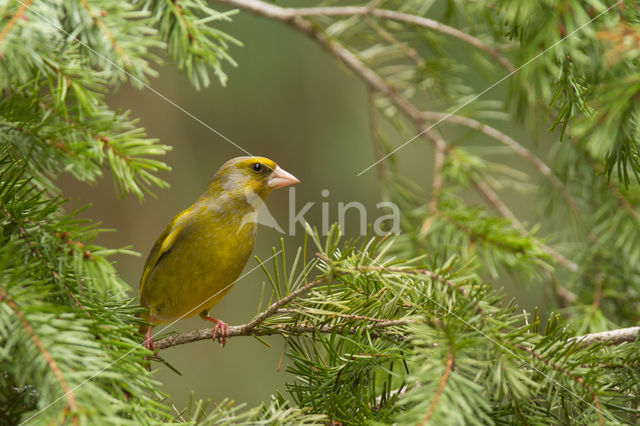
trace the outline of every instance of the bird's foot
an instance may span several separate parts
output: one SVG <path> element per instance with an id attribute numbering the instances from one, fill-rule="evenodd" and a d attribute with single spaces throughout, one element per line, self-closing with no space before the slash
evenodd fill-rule
<path id="1" fill-rule="evenodd" d="M 153 327 L 149 326 L 146 333 L 145 338 L 143 342 L 143 346 L 147 349 L 153 351 L 155 351 L 156 347 L 151 332 L 152 328 Z"/>
<path id="2" fill-rule="evenodd" d="M 150 326 L 149 326 L 144 340 L 142 344 L 145 348 L 151 351 L 153 351 L 156 358 L 158 357 L 154 340 L 152 335 L 151 332 L 152 327 Z M 147 366 L 148 371 L 151 371 L 151 367 L 149 362 Z M 150 361 L 150 357 L 146 356 L 145 357 L 145 361 Z"/>
<path id="3" fill-rule="evenodd" d="M 229 328 L 228 324 L 221 320 L 209 316 L 205 316 L 202 318 L 215 324 L 212 331 L 212 338 L 220 343 L 223 348 L 224 348 L 229 332 Z"/>

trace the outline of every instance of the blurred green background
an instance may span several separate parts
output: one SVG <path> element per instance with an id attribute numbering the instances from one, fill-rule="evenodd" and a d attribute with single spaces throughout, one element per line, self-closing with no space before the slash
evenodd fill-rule
<path id="1" fill-rule="evenodd" d="M 375 170 L 355 176 L 374 161 L 368 117 L 368 92 L 364 84 L 306 37 L 281 24 L 242 13 L 220 27 L 244 43 L 244 47 L 233 47 L 230 54 L 239 64 L 238 68 L 225 67 L 230 79 L 225 89 L 216 84 L 196 92 L 170 63 L 160 70 L 160 77 L 149 81 L 153 88 L 253 154 L 270 157 L 302 181 L 296 188 L 296 205 L 299 210 L 308 200 L 316 203 L 305 217 L 312 225 L 321 226 L 321 201 L 330 202 L 330 222 L 337 220 L 337 202 L 361 201 L 366 207 L 372 223 L 380 212 L 374 206 L 380 200 Z M 203 190 L 218 167 L 228 159 L 245 154 L 231 144 L 150 91 L 123 87 L 110 96 L 110 105 L 132 112 L 151 135 L 174 148 L 164 159 L 174 170 L 161 176 L 171 184 L 171 189 L 155 191 L 157 198 L 148 197 L 142 205 L 132 195 L 119 199 L 108 175 L 91 187 L 64 175 L 61 184 L 70 202 L 68 209 L 91 203 L 81 216 L 101 221 L 104 227 L 115 229 L 98 237 L 97 243 L 110 247 L 132 246 L 141 256 L 115 256 L 117 270 L 136 292 L 145 257 L 156 238 L 175 214 L 190 205 Z M 196 397 L 218 401 L 226 397 L 253 405 L 268 398 L 273 392 L 284 389 L 287 372 L 277 369 L 285 344 L 281 338 L 269 338 L 270 348 L 251 338 L 233 338 L 224 349 L 210 341 L 203 341 L 162 351 L 162 355 L 183 373 L 179 376 L 160 364 L 154 364 L 156 375 L 177 407 L 185 407 L 192 389 Z M 256 269 L 237 283 L 234 288 L 210 313 L 232 325 L 248 322 L 257 311 L 261 286 L 265 279 L 263 271 Z M 400 160 L 408 176 L 423 185 L 424 195 L 428 195 L 432 173 L 431 148 L 417 140 L 400 152 Z M 290 257 L 301 242 L 303 230 L 298 226 L 295 236 L 284 236 L 272 229 L 260 226 L 255 254 L 263 259 L 268 258 L 283 236 Z M 270 211 L 284 230 L 288 228 L 288 191 L 282 190 L 273 193 L 266 202 Z M 208 326 L 197 317 L 179 322 L 170 329 L 180 332 Z M 517 291 L 525 298 L 519 302 L 529 307 L 539 303 L 539 295 L 533 288 L 525 292 Z M 532 217 L 532 203 L 517 203 L 516 212 Z M 347 223 L 346 234 L 357 234 L 358 222 L 353 216 Z M 257 264 L 252 258 L 244 271 L 255 268 Z M 320 196 L 323 189 L 331 191 L 327 200 Z"/>

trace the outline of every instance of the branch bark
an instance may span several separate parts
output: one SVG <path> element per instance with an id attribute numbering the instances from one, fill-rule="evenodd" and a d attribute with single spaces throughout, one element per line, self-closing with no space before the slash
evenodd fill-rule
<path id="1" fill-rule="evenodd" d="M 596 343 L 603 343 L 606 345 L 617 345 L 625 343 L 632 343 L 636 341 L 640 332 L 640 327 L 629 327 L 620 329 L 588 334 L 570 339 L 569 343 L 575 342 L 581 345 L 590 345 Z"/>
<path id="2" fill-rule="evenodd" d="M 350 334 L 354 334 L 358 332 L 359 328 L 353 327 L 349 327 L 343 324 L 316 326 L 309 324 L 280 324 L 273 326 L 258 327 L 260 326 L 250 327 L 251 322 L 246 324 L 237 326 L 230 326 L 228 330 L 228 337 L 253 336 L 263 336 L 280 335 L 284 336 L 293 335 L 300 335 L 318 333 L 330 334 L 335 332 L 340 333 L 348 332 Z M 181 334 L 166 337 L 154 343 L 157 349 L 163 349 L 202 340 L 212 340 L 212 328 L 205 328 Z M 387 335 L 383 330 L 391 327 L 407 325 L 410 321 L 398 320 L 381 320 L 377 321 L 371 321 L 367 328 L 378 336 Z"/>

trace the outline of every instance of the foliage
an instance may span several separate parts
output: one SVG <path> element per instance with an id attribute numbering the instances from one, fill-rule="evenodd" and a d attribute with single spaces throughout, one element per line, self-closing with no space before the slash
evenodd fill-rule
<path id="1" fill-rule="evenodd" d="M 638 6 L 628 1 L 377 1 L 346 10 L 329 1 L 327 7 L 297 10 L 259 1 L 213 0 L 284 22 L 319 43 L 367 84 L 370 90 L 372 134 L 382 197 L 401 206 L 402 234 L 390 238 L 343 241 L 335 227 L 325 242 L 309 232 L 318 255 L 309 260 L 306 244 L 289 265 L 283 253 L 263 269 L 273 288 L 270 301 L 286 301 L 249 332 L 282 334 L 287 343 L 290 403 L 278 394 L 268 403 L 250 410 L 225 400 L 211 408 L 197 400 L 174 417 L 147 368 L 149 352 L 140 346 L 138 308 L 108 257 L 120 251 L 91 244 L 101 229 L 67 212 L 56 180 L 65 171 L 90 184 L 109 171 L 121 195 L 132 193 L 142 200 L 153 188 L 167 185 L 157 174 L 169 168 L 157 158 L 171 148 L 148 137 L 131 113 L 111 110 L 104 96 L 125 82 L 144 89 L 165 55 L 200 89 L 213 77 L 225 84 L 224 64 L 235 65 L 227 50 L 239 41 L 217 28 L 236 11 L 216 11 L 205 1 L 0 0 L 0 381 L 0 416 L 3 423 L 146 423 L 240 424 L 364 423 L 577 424 L 637 422 L 638 343 L 581 345 L 575 335 L 637 324 L 640 299 L 640 239 L 638 135 Z M 427 140 L 435 162 L 430 191 L 408 179 L 396 151 Z M 497 287 L 506 282 L 524 283 L 551 297 L 545 303 L 558 310 L 548 315 L 524 312 Z M 540 210 L 522 218 L 502 198 L 509 192 L 536 199 Z M 504 154 L 515 156 L 526 165 L 516 168 L 505 165 Z M 521 123 L 527 131 L 520 141 L 511 136 Z M 552 153 L 545 155 L 544 142 L 553 139 Z M 294 293 L 317 281 L 306 294 Z"/>
<path id="2" fill-rule="evenodd" d="M 410 260 L 397 259 L 388 254 L 395 241 L 341 242 L 335 226 L 325 242 L 313 238 L 319 258 L 306 263 L 298 253 L 293 264 L 299 265 L 300 273 L 282 271 L 281 265 L 286 263 L 285 254 L 280 254 L 272 260 L 271 285 L 283 298 L 308 281 L 326 277 L 325 283 L 266 321 L 264 327 L 310 328 L 312 333 L 286 335 L 290 365 L 288 369 L 295 379 L 288 384 L 288 390 L 299 405 L 328 416 L 331 421 L 349 424 L 376 422 L 387 424 L 414 424 L 430 422 L 437 424 L 506 424 L 550 421 L 555 424 L 625 423 L 637 415 L 635 385 L 638 358 L 634 343 L 607 348 L 599 344 L 587 348 L 569 338 L 573 335 L 559 315 L 553 314 L 545 322 L 536 313 L 523 312 L 514 301 L 505 301 L 504 295 L 483 282 L 474 270 L 474 262 L 463 262 L 458 255 L 439 259 L 426 255 Z"/>

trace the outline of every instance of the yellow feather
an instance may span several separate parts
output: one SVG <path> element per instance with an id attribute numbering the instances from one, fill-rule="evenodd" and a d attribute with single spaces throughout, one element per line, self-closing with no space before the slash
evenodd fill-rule
<path id="1" fill-rule="evenodd" d="M 193 211 L 191 206 L 175 216 L 158 238 L 154 244 L 146 260 L 140 284 L 139 297 L 141 304 L 146 305 L 143 301 L 143 293 L 145 289 L 145 285 L 150 274 L 157 264 L 162 255 L 168 252 L 177 240 L 181 231 L 187 223 Z"/>

